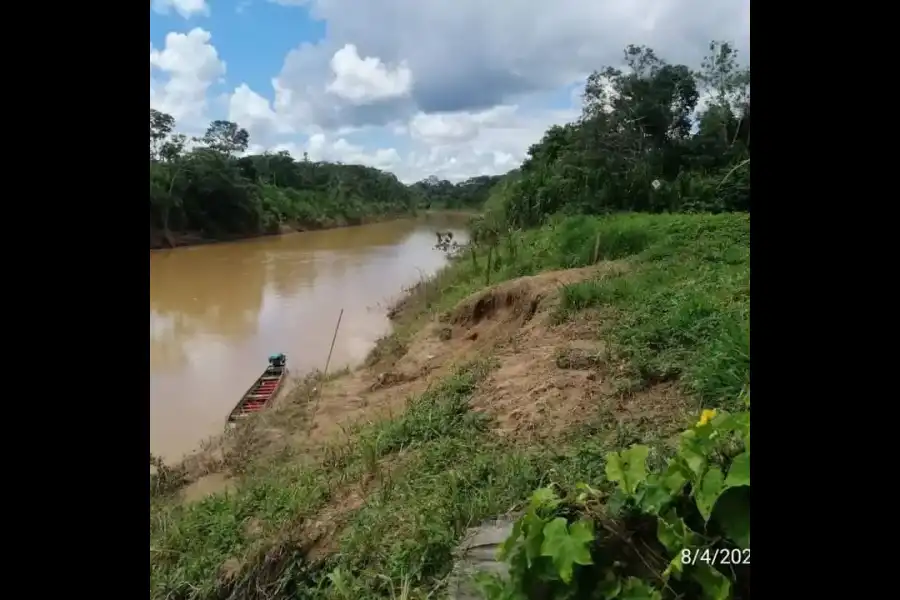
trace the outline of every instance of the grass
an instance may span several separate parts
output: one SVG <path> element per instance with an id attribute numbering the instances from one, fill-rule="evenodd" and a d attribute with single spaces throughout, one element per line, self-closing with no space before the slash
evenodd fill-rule
<path id="1" fill-rule="evenodd" d="M 734 402 L 749 381 L 749 306 L 750 276 L 749 219 L 738 215 L 707 217 L 681 215 L 660 217 L 635 216 L 615 222 L 607 251 L 618 256 L 623 248 L 636 252 L 632 259 L 634 267 L 629 273 L 563 287 L 559 319 L 565 319 L 573 312 L 595 307 L 611 308 L 612 324 L 605 333 L 617 347 L 618 353 L 629 361 L 635 386 L 639 387 L 658 382 L 677 380 L 707 406 L 724 406 Z M 603 240 L 606 233 L 601 226 L 597 231 Z"/>
<path id="2" fill-rule="evenodd" d="M 653 432 L 636 429 L 599 413 L 552 445 L 523 447 L 494 435 L 488 418 L 469 409 L 469 398 L 493 367 L 490 357 L 483 357 L 411 399 L 404 413 L 391 420 L 361 426 L 312 461 L 289 455 L 246 472 L 232 492 L 184 506 L 164 497 L 151 499 L 151 599 L 298 598 L 354 599 L 439 597 L 451 567 L 452 551 L 467 527 L 517 508 L 536 487 L 552 482 L 565 486 L 602 479 L 605 452 L 639 440 L 652 441 Z M 600 315 L 596 331 L 606 339 L 613 358 L 628 360 L 627 376 L 630 391 L 672 380 L 705 405 L 727 405 L 749 382 L 749 217 L 738 215 L 628 215 L 602 219 L 577 217 L 556 221 L 539 230 L 516 233 L 495 250 L 491 283 L 552 269 L 586 266 L 596 260 L 625 259 L 629 266 L 623 273 L 560 288 L 561 300 L 555 319 L 564 321 L 587 309 Z M 372 363 L 404 353 L 410 334 L 435 314 L 443 313 L 485 285 L 486 252 L 465 256 L 411 291 L 397 317 L 395 331 L 373 351 Z M 338 511 L 333 552 L 316 553 L 315 519 L 327 506 Z M 576 357 L 560 354 L 561 368 L 572 368 Z"/>

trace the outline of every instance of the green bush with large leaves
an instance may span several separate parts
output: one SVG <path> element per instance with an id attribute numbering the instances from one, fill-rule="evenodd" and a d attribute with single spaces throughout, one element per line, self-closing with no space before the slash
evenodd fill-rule
<path id="1" fill-rule="evenodd" d="M 617 600 L 661 600 L 665 598 L 702 598 L 706 600 L 749 598 L 750 547 L 750 416 L 748 391 L 745 411 L 730 413 L 705 410 L 695 426 L 683 432 L 676 451 L 666 458 L 663 450 L 637 445 L 606 455 L 606 480 L 594 485 L 582 484 L 565 494 L 551 486 L 537 490 L 500 551 L 500 557 L 509 564 L 509 576 L 481 575 L 477 579 L 486 600 L 576 599 Z"/>

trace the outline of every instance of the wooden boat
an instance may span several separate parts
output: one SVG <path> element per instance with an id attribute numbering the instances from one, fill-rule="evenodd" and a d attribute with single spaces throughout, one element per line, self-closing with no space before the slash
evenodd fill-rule
<path id="1" fill-rule="evenodd" d="M 263 373 L 243 396 L 229 415 L 228 421 L 230 425 L 259 411 L 263 410 L 275 397 L 279 391 L 287 375 L 286 358 L 285 354 L 277 354 L 269 357 L 269 365 Z"/>

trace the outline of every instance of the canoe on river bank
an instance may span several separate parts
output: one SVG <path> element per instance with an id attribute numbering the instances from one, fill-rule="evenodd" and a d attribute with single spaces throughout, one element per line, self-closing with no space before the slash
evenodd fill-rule
<path id="1" fill-rule="evenodd" d="M 263 373 L 242 397 L 229 415 L 227 423 L 232 424 L 257 412 L 266 408 L 275 397 L 282 386 L 287 375 L 286 358 L 285 354 L 277 354 L 269 357 L 269 365 Z"/>

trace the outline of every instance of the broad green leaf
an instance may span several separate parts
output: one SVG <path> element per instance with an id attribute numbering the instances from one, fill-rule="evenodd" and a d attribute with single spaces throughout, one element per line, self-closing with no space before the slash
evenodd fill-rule
<path id="1" fill-rule="evenodd" d="M 619 487 L 618 486 L 610 496 L 606 503 L 607 510 L 612 516 L 620 515 L 625 507 L 629 497 L 626 492 Z"/>
<path id="2" fill-rule="evenodd" d="M 609 452 L 606 456 L 605 474 L 610 481 L 620 483 L 624 482 L 626 477 L 624 471 L 622 461 L 619 454 L 615 452 Z"/>
<path id="3" fill-rule="evenodd" d="M 525 517 L 521 517 L 515 521 L 512 531 L 505 541 L 499 546 L 497 555 L 500 560 L 505 560 L 512 555 L 512 553 L 522 533 L 523 528 L 523 524 Z"/>
<path id="4" fill-rule="evenodd" d="M 649 447 L 644 445 L 635 445 L 622 453 L 627 462 L 627 476 L 633 493 L 635 491 L 638 484 L 646 480 L 647 474 L 646 461 L 649 454 Z"/>
<path id="5" fill-rule="evenodd" d="M 723 431 L 731 431 L 737 426 L 737 422 L 732 414 L 720 410 L 711 421 L 712 426 L 716 429 Z"/>
<path id="6" fill-rule="evenodd" d="M 734 414 L 734 422 L 739 431 L 746 433 L 748 431 L 749 431 L 751 419 L 750 418 L 750 413 L 745 411 Z"/>
<path id="7" fill-rule="evenodd" d="M 728 472 L 725 482 L 726 487 L 750 486 L 750 453 L 747 451 L 734 458 Z"/>
<path id="8" fill-rule="evenodd" d="M 629 577 L 623 584 L 621 595 L 618 597 L 622 600 L 662 600 L 662 594 L 645 582 L 635 577 Z"/>
<path id="9" fill-rule="evenodd" d="M 593 565 L 589 547 L 595 538 L 589 521 L 581 521 L 568 526 L 566 519 L 559 517 L 546 524 L 543 531 L 544 539 L 541 549 L 541 555 L 550 557 L 561 579 L 568 584 L 572 581 L 574 565 Z"/>
<path id="10" fill-rule="evenodd" d="M 691 569 L 690 575 L 700 586 L 702 590 L 704 600 L 728 600 L 730 597 L 731 585 L 729 580 L 721 573 L 709 565 L 704 564 L 700 564 Z"/>
<path id="11" fill-rule="evenodd" d="M 682 447 L 679 452 L 679 456 L 683 459 L 687 467 L 692 474 L 692 478 L 695 482 L 700 480 L 707 466 L 707 458 L 702 454 L 692 449 L 693 448 Z"/>
<path id="12" fill-rule="evenodd" d="M 672 495 L 662 482 L 649 482 L 644 486 L 639 505 L 643 512 L 650 514 L 656 514 L 666 506 L 672 500 Z"/>
<path id="13" fill-rule="evenodd" d="M 622 585 L 620 580 L 612 570 L 606 570 L 603 580 L 598 583 L 597 590 L 604 600 L 612 600 L 618 597 L 622 589 Z"/>
<path id="14" fill-rule="evenodd" d="M 684 568 L 684 563 L 679 553 L 670 560 L 669 564 L 662 574 L 663 579 L 667 580 L 671 575 L 677 580 L 681 580 Z"/>
<path id="15" fill-rule="evenodd" d="M 638 484 L 644 481 L 647 477 L 646 460 L 649 453 L 649 447 L 641 445 L 635 445 L 630 448 L 619 453 L 611 452 L 607 454 L 605 470 L 608 479 L 619 484 L 625 492 L 631 495 L 635 494 Z"/>
<path id="16" fill-rule="evenodd" d="M 709 520 L 714 506 L 717 499 L 723 490 L 724 476 L 721 470 L 713 465 L 704 476 L 699 486 L 695 487 L 693 491 L 696 503 L 699 510 L 705 521 Z"/>
<path id="17" fill-rule="evenodd" d="M 530 567 L 535 559 L 541 555 L 541 549 L 544 538 L 544 530 L 547 522 L 534 513 L 530 513 L 526 516 L 525 529 L 525 548 L 528 566 Z"/>
<path id="18" fill-rule="evenodd" d="M 729 489 L 722 493 L 715 505 L 713 512 L 713 519 L 721 528 L 727 537 L 738 546 L 745 549 L 750 547 L 750 495 L 748 487 L 739 487 Z"/>
<path id="19" fill-rule="evenodd" d="M 663 478 L 663 483 L 672 495 L 679 493 L 687 482 L 689 473 L 685 474 L 683 467 L 676 461 L 671 461 L 668 466 Z"/>
<path id="20" fill-rule="evenodd" d="M 661 544 L 671 553 L 675 553 L 681 550 L 682 548 L 691 546 L 695 535 L 693 531 L 688 527 L 684 520 L 679 517 L 674 510 L 670 510 L 659 516 L 657 520 L 657 536 Z"/>

